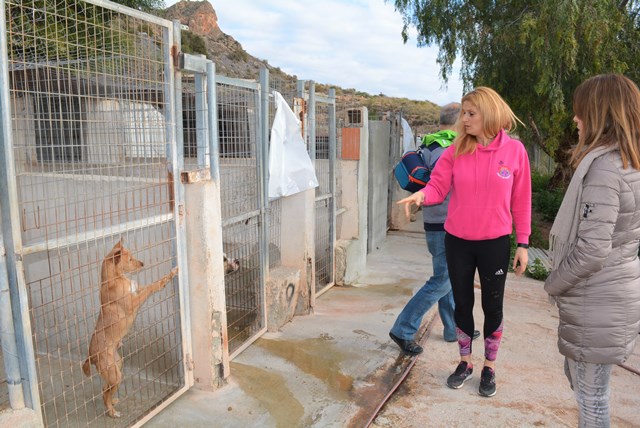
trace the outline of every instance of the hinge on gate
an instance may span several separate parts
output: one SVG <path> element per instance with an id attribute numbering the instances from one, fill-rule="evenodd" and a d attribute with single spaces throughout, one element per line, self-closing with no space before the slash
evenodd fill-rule
<path id="1" fill-rule="evenodd" d="M 186 367 L 188 371 L 193 371 L 194 369 L 194 362 L 190 354 L 187 353 L 186 356 Z"/>
<path id="2" fill-rule="evenodd" d="M 170 53 L 173 58 L 174 69 L 179 70 L 180 68 L 180 64 L 181 60 L 180 55 L 181 53 L 178 46 L 173 44 L 170 48 Z"/>

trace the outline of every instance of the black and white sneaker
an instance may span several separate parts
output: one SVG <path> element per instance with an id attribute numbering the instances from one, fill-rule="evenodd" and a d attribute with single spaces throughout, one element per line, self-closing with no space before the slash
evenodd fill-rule
<path id="1" fill-rule="evenodd" d="M 449 376 L 447 380 L 447 384 L 450 388 L 457 389 L 461 388 L 465 381 L 472 377 L 473 370 L 473 366 L 462 360 L 458 365 L 454 373 Z"/>
<path id="2" fill-rule="evenodd" d="M 495 373 L 493 369 L 485 366 L 482 370 L 480 383 L 479 390 L 479 395 L 486 397 L 493 397 L 496 393 Z"/>

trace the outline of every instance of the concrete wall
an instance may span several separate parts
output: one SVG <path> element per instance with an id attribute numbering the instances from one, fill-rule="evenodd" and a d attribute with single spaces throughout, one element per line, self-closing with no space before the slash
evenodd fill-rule
<path id="1" fill-rule="evenodd" d="M 337 163 L 342 179 L 342 203 L 344 211 L 338 218 L 340 234 L 337 238 L 336 249 L 336 284 L 351 284 L 355 282 L 366 267 L 368 232 L 369 192 L 369 123 L 366 119 L 360 129 L 359 160 L 342 160 Z M 363 106 L 361 117 L 368 118 L 367 108 Z"/>
<path id="2" fill-rule="evenodd" d="M 229 359 L 228 349 L 224 277 L 219 183 L 208 180 L 185 185 L 186 226 L 189 278 L 188 289 L 190 309 L 190 321 L 193 351 L 194 383 L 199 389 L 212 390 L 222 385 L 223 381 L 229 374 Z"/>
<path id="3" fill-rule="evenodd" d="M 104 165 L 120 163 L 125 156 L 145 158 L 161 158 L 165 156 L 165 117 L 151 104 L 129 101 L 119 101 L 115 99 L 100 99 L 98 100 L 84 100 L 80 107 L 83 112 L 81 139 L 84 152 L 84 158 L 87 162 Z M 11 99 L 12 114 L 14 118 L 14 146 L 23 149 L 16 152 L 16 164 L 37 165 L 36 138 L 36 113 L 33 108 L 35 98 L 27 93 L 24 97 Z"/>
<path id="4" fill-rule="evenodd" d="M 311 313 L 315 298 L 315 216 L 315 189 L 311 189 L 286 197 L 282 198 L 282 206 L 281 217 L 283 221 L 281 229 L 281 266 L 298 270 L 300 282 L 295 291 L 297 295 L 295 310 L 295 315 L 305 315 Z M 267 294 L 273 293 L 273 290 L 266 290 Z M 268 312 L 274 308 L 266 308 Z M 272 329 L 277 327 L 271 325 Z"/>
<path id="5" fill-rule="evenodd" d="M 411 192 L 402 189 L 395 178 L 391 178 L 389 184 L 389 196 L 392 202 L 390 205 L 391 210 L 388 214 L 389 218 L 389 230 L 399 230 L 410 221 L 406 216 L 403 207 L 396 204 L 397 201 L 411 195 Z M 412 210 L 417 212 L 411 216 L 412 220 L 422 221 L 422 215 L 421 211 L 417 211 L 417 209 L 414 205 Z"/>
<path id="6" fill-rule="evenodd" d="M 268 279 L 265 286 L 266 290 L 267 320 L 267 329 L 272 332 L 280 330 L 282 326 L 293 320 L 296 313 L 301 286 L 306 285 L 306 281 L 301 281 L 301 271 L 298 269 L 283 267 L 279 267 L 270 271 Z"/>
<path id="7" fill-rule="evenodd" d="M 368 189 L 368 238 L 367 251 L 371 252 L 375 250 L 385 241 L 388 224 L 387 219 L 388 190 L 389 186 L 389 153 L 390 125 L 388 121 L 369 121 L 369 164 L 368 168 L 369 172 Z"/>

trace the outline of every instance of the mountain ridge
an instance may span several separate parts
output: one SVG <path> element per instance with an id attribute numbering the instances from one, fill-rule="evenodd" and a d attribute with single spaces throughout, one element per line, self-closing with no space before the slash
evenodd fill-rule
<path id="1" fill-rule="evenodd" d="M 259 75 L 260 67 L 266 67 L 269 71 L 270 75 L 278 79 L 295 82 L 297 76 L 288 74 L 264 60 L 259 59 L 246 52 L 240 43 L 231 36 L 223 32 L 218 25 L 218 17 L 212 4 L 206 0 L 198 1 L 182 0 L 164 10 L 163 17 L 172 20 L 177 20 L 188 27 L 189 31 L 182 31 L 183 51 L 189 53 L 200 53 L 216 63 L 216 73 L 230 77 L 255 80 Z M 345 89 L 329 83 L 320 83 L 316 82 L 316 91 L 324 93 L 332 86 L 336 91 L 336 104 L 344 106 L 366 106 L 369 110 L 369 116 L 373 118 L 381 118 L 385 112 L 401 112 L 417 136 L 437 130 L 439 106 L 429 101 L 420 101 L 403 98 L 390 97 L 383 94 L 373 95 L 351 88 Z"/>

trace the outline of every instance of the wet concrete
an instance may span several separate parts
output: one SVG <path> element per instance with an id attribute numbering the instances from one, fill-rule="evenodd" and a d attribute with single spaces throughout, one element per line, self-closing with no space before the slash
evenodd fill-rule
<path id="1" fill-rule="evenodd" d="M 405 230 L 390 232 L 384 245 L 368 257 L 366 273 L 355 286 L 333 288 L 318 298 L 312 315 L 296 317 L 278 332 L 267 333 L 233 360 L 228 384 L 214 392 L 189 390 L 144 426 L 151 427 L 355 427 L 364 427 L 375 409 L 410 361 L 389 338 L 388 333 L 397 315 L 414 291 L 423 284 L 432 269 L 420 223 L 410 223 Z M 445 380 L 457 362 L 457 344 L 443 342 L 441 325 L 434 307 L 425 318 L 425 325 L 433 319 L 433 326 L 425 336 L 425 351 L 417 360 L 410 374 L 373 423 L 377 427 L 537 426 L 568 427 L 577 426 L 577 413 L 573 397 L 562 372 L 561 358 L 556 346 L 557 311 L 547 304 L 541 281 L 517 278 L 509 275 L 505 300 L 505 331 L 497 368 L 498 394 L 489 400 L 477 394 L 483 344 L 476 341 L 474 361 L 478 368 L 476 376 L 459 391 L 445 387 Z M 612 411 L 614 415 L 614 426 L 635 426 L 640 406 L 640 377 L 616 368 L 613 379 Z M 640 350 L 638 349 L 628 364 L 640 368 Z M 482 322 L 482 313 L 478 303 L 476 321 Z"/>

